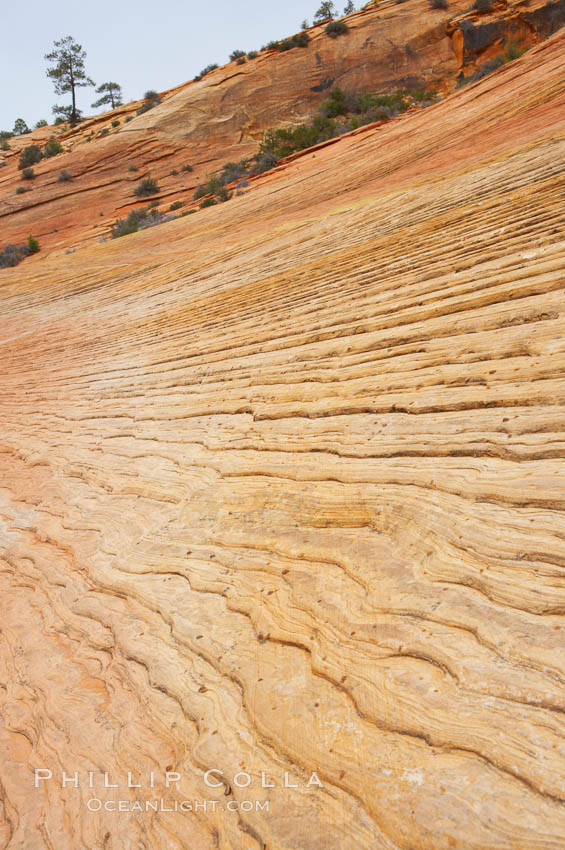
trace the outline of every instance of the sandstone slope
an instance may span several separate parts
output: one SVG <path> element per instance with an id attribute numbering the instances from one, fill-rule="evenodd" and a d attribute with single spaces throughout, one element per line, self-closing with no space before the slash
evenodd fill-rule
<path id="1" fill-rule="evenodd" d="M 565 438 L 563 271 L 564 264 L 565 34 L 561 32 L 484 80 L 398 122 L 365 129 L 283 165 L 231 202 L 129 237 L 63 254 L 39 255 L 1 274 L 0 538 L 1 542 L 0 846 L 15 850 L 140 847 L 239 850 L 560 850 L 565 835 L 563 458 Z M 179 771 L 184 779 L 165 795 L 170 799 L 219 799 L 216 812 L 132 814 L 86 811 L 93 790 L 31 785 L 34 767 L 125 776 Z M 227 812 L 226 803 L 267 800 L 271 811 Z M 223 770 L 226 784 L 212 792 L 202 779 L 208 768 Z M 119 799 L 153 799 L 155 790 L 120 790 Z M 243 770 L 253 776 L 252 788 L 238 788 L 233 776 Z M 324 787 L 305 786 L 314 770 Z M 277 787 L 260 788 L 262 770 Z M 283 788 L 285 770 L 298 789 Z"/>
<path id="2" fill-rule="evenodd" d="M 77 128 L 58 136 L 66 152 L 37 164 L 31 191 L 17 195 L 16 190 L 22 183 L 17 165 L 20 149 L 34 141 L 42 146 L 58 128 L 47 127 L 11 141 L 11 151 L 2 155 L 7 165 L 0 169 L 0 249 L 7 243 L 22 243 L 31 232 L 40 242 L 44 252 L 72 250 L 82 243 L 106 238 L 114 221 L 139 203 L 133 191 L 143 176 L 157 178 L 160 190 L 156 198 L 165 210 L 174 201 L 191 202 L 196 185 L 226 162 L 254 155 L 267 128 L 297 124 L 310 118 L 336 84 L 349 92 L 368 90 L 384 92 L 403 87 L 426 87 L 443 95 L 454 90 L 458 74 L 470 75 L 494 56 L 503 55 L 510 45 L 521 49 L 543 41 L 565 22 L 565 0 L 516 0 L 496 2 L 489 14 L 472 11 L 468 0 L 450 0 L 447 10 L 429 8 L 428 0 L 384 1 L 347 17 L 348 34 L 334 40 L 326 36 L 324 24 L 309 29 L 310 46 L 283 52 L 264 50 L 243 65 L 232 62 L 196 82 L 192 81 L 164 93 L 162 105 L 137 117 L 138 101 L 81 123 Z M 63 169 L 73 175 L 73 182 L 61 183 L 57 179 Z M 187 174 L 179 169 L 187 163 L 195 169 Z"/>

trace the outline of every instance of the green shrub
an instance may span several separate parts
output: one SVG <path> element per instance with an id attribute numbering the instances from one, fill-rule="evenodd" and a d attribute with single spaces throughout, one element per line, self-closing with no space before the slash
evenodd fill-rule
<path id="1" fill-rule="evenodd" d="M 125 123 L 128 123 L 133 120 L 133 116 L 129 115 L 125 117 Z"/>
<path id="2" fill-rule="evenodd" d="M 515 60 L 521 57 L 524 53 L 525 49 L 520 47 L 519 45 L 514 42 L 510 42 L 507 47 L 505 54 L 505 61 L 510 62 Z"/>
<path id="3" fill-rule="evenodd" d="M 275 166 L 280 159 L 368 123 L 380 120 L 386 120 L 408 109 L 410 105 L 407 91 L 399 90 L 390 94 L 381 95 L 365 92 L 361 94 L 347 94 L 337 87 L 332 92 L 330 98 L 321 107 L 319 113 L 310 124 L 304 124 L 288 129 L 271 129 L 266 132 L 260 146 L 252 172 L 258 174 Z"/>
<path id="4" fill-rule="evenodd" d="M 245 57 L 241 57 L 237 59 L 236 63 L 237 65 L 241 65 L 246 64 L 246 59 Z"/>
<path id="5" fill-rule="evenodd" d="M 103 128 L 98 134 L 98 138 L 103 137 L 109 134 L 109 128 Z"/>
<path id="6" fill-rule="evenodd" d="M 219 67 L 217 63 L 212 63 L 205 67 L 194 79 L 194 81 L 198 81 L 211 72 Z"/>
<path id="7" fill-rule="evenodd" d="M 461 87 L 465 85 L 479 80 L 496 70 L 504 64 L 504 58 L 500 57 L 494 57 L 484 63 L 478 71 L 468 77 L 461 76 L 458 78 L 457 87 Z"/>
<path id="8" fill-rule="evenodd" d="M 170 219 L 156 209 L 147 208 L 145 209 L 135 209 L 131 211 L 125 219 L 117 220 L 111 230 L 110 234 L 112 238 L 117 238 L 160 224 Z"/>
<path id="9" fill-rule="evenodd" d="M 40 127 L 48 126 L 48 122 L 44 119 L 41 119 L 36 122 L 35 127 L 37 129 L 42 128 Z"/>
<path id="10" fill-rule="evenodd" d="M 219 173 L 207 175 L 206 183 L 198 185 L 193 197 L 197 200 L 208 195 L 214 195 L 217 200 L 224 201 L 228 200 L 232 196 L 225 187 L 228 184 L 238 180 L 248 174 L 249 164 L 245 159 L 238 162 L 229 162 L 224 165 Z"/>
<path id="11" fill-rule="evenodd" d="M 269 154 L 277 160 L 331 138 L 336 132 L 336 125 L 333 120 L 318 115 L 310 125 L 304 124 L 292 129 L 272 129 L 267 131 L 259 149 L 259 155 Z"/>
<path id="12" fill-rule="evenodd" d="M 268 41 L 267 46 L 261 49 L 271 50 L 276 50 L 279 46 L 279 42 L 275 40 L 273 40 L 269 42 Z"/>
<path id="13" fill-rule="evenodd" d="M 35 175 L 34 173 L 34 169 L 31 167 L 27 167 L 22 170 L 21 178 L 24 179 L 29 180 L 34 179 Z"/>
<path id="14" fill-rule="evenodd" d="M 62 170 L 57 180 L 57 182 L 61 183 L 66 182 L 70 182 L 73 178 L 71 174 L 71 173 L 66 170 Z"/>
<path id="15" fill-rule="evenodd" d="M 39 242 L 34 238 L 30 235 L 28 238 L 27 246 L 30 254 L 39 252 L 40 248 Z"/>
<path id="16" fill-rule="evenodd" d="M 8 141 L 7 138 L 2 138 L 0 142 L 0 150 L 5 151 L 6 151 L 10 150 L 10 146 Z"/>
<path id="17" fill-rule="evenodd" d="M 325 31 L 328 36 L 332 38 L 336 38 L 347 33 L 348 29 L 347 24 L 343 21 L 332 21 L 327 24 L 325 28 Z"/>
<path id="18" fill-rule="evenodd" d="M 114 128 L 120 126 L 120 122 L 118 119 L 114 119 L 111 123 L 111 126 Z"/>
<path id="19" fill-rule="evenodd" d="M 144 103 L 136 111 L 137 115 L 143 114 L 161 103 L 161 99 L 158 93 L 154 90 L 147 90 L 144 95 Z"/>
<path id="20" fill-rule="evenodd" d="M 172 177 L 173 176 L 178 176 L 179 173 L 177 169 L 172 169 L 170 173 Z"/>
<path id="21" fill-rule="evenodd" d="M 131 172 L 136 172 L 139 170 L 137 166 L 132 164 L 132 165 L 129 166 L 128 171 Z"/>
<path id="22" fill-rule="evenodd" d="M 179 200 L 172 203 L 169 208 L 169 211 L 174 211 L 184 206 L 184 202 Z"/>
<path id="23" fill-rule="evenodd" d="M 134 195 L 138 197 L 143 197 L 153 195 L 159 192 L 159 188 L 157 183 L 155 179 L 149 178 L 145 178 L 137 186 L 134 191 Z"/>
<path id="24" fill-rule="evenodd" d="M 345 115 L 349 111 L 346 102 L 345 94 L 341 88 L 337 87 L 332 90 L 330 98 L 322 107 L 323 113 L 327 118 L 333 118 L 339 115 Z M 374 101 L 366 104 L 366 109 L 375 104 Z"/>
<path id="25" fill-rule="evenodd" d="M 181 212 L 181 217 L 183 217 L 194 214 L 196 211 L 195 209 L 191 209 L 186 211 L 185 210 L 182 214 Z"/>
<path id="26" fill-rule="evenodd" d="M 248 59 L 253 60 L 251 59 L 255 59 L 258 55 L 258 52 L 256 51 L 250 51 L 248 54 Z"/>
<path id="27" fill-rule="evenodd" d="M 410 95 L 416 102 L 422 104 L 428 102 L 434 102 L 437 98 L 437 94 L 432 90 L 418 89 L 408 91 Z"/>
<path id="28" fill-rule="evenodd" d="M 43 150 L 43 155 L 48 158 L 56 155 L 62 152 L 63 148 L 59 141 L 54 140 L 50 140 L 45 146 Z"/>
<path id="29" fill-rule="evenodd" d="M 358 111 L 362 113 L 367 111 L 377 106 L 377 99 L 375 94 L 371 92 L 363 91 L 357 98 L 356 108 L 352 111 Z"/>
<path id="30" fill-rule="evenodd" d="M 221 188 L 223 184 L 220 180 L 217 175 L 213 174 L 208 176 L 205 184 L 198 185 L 193 196 L 194 200 L 197 200 L 209 194 L 214 194 Z"/>
<path id="31" fill-rule="evenodd" d="M 406 99 L 406 91 L 398 89 L 395 93 L 376 96 L 375 101 L 375 107 L 383 107 L 390 110 L 390 117 L 392 117 L 407 110 L 410 104 Z"/>
<path id="32" fill-rule="evenodd" d="M 27 192 L 31 190 L 29 189 L 31 188 L 21 185 L 16 188 L 16 194 L 22 194 Z"/>
<path id="33" fill-rule="evenodd" d="M 19 158 L 18 167 L 20 170 L 33 165 L 41 161 L 43 155 L 40 149 L 37 145 L 33 144 L 24 148 L 21 153 Z"/>
<path id="34" fill-rule="evenodd" d="M 200 210 L 217 204 L 218 202 L 216 199 L 212 198 L 206 198 L 201 202 L 200 206 Z"/>
<path id="35" fill-rule="evenodd" d="M 490 12 L 492 9 L 492 4 L 491 0 L 475 0 L 472 6 L 472 10 L 473 9 L 480 12 Z"/>
<path id="36" fill-rule="evenodd" d="M 242 160 L 238 162 L 228 162 L 223 166 L 219 176 L 219 181 L 221 185 L 226 185 L 245 176 L 248 169 L 248 164 L 246 160 Z"/>
<path id="37" fill-rule="evenodd" d="M 148 213 L 147 210 L 132 210 L 125 219 L 117 220 L 111 230 L 111 238 L 116 238 L 130 234 L 138 231 L 140 222 L 146 218 Z"/>
<path id="38" fill-rule="evenodd" d="M 279 52 L 284 52 L 297 47 L 307 47 L 310 41 L 310 38 L 306 32 L 302 32 L 278 44 Z"/>
<path id="39" fill-rule="evenodd" d="M 0 253 L 0 268 L 6 268 L 15 266 L 29 255 L 30 251 L 28 245 L 21 245 L 17 246 L 11 244 L 4 247 L 4 248 Z"/>
<path id="40" fill-rule="evenodd" d="M 448 4 L 447 0 L 429 0 L 429 5 L 431 9 L 440 10 L 445 10 L 448 8 Z"/>
<path id="41" fill-rule="evenodd" d="M 253 173 L 256 174 L 261 174 L 275 167 L 278 161 L 277 156 L 269 152 L 266 152 L 255 155 Z"/>
<path id="42" fill-rule="evenodd" d="M 181 167 L 181 171 L 184 172 L 191 172 L 193 171 L 193 167 L 189 164 L 183 164 Z"/>
<path id="43" fill-rule="evenodd" d="M 246 51 L 238 50 L 234 50 L 230 55 L 229 57 L 230 61 L 233 61 L 246 56 Z"/>

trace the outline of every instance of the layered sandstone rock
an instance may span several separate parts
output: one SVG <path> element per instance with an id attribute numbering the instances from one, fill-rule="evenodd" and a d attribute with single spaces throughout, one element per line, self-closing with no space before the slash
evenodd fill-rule
<path id="1" fill-rule="evenodd" d="M 453 0 L 445 10 L 431 9 L 427 0 L 410 0 L 402 4 L 388 0 L 347 17 L 348 34 L 332 40 L 325 34 L 325 24 L 309 29 L 310 46 L 283 52 L 264 50 L 243 65 L 232 62 L 196 82 L 192 81 L 163 94 L 162 104 L 138 116 L 139 101 L 83 122 L 76 130 L 59 135 L 66 152 L 35 165 L 36 179 L 24 185 L 32 190 L 19 196 L 15 190 L 21 183 L 17 162 L 21 149 L 32 141 L 43 145 L 57 128 L 48 127 L 11 141 L 12 151 L 5 153 L 7 166 L 0 171 L 0 245 L 22 242 L 31 233 L 40 240 L 44 252 L 71 250 L 84 243 L 106 238 L 113 223 L 139 202 L 133 191 L 143 176 L 156 178 L 161 189 L 155 199 L 166 209 L 173 201 L 191 202 L 197 184 L 227 161 L 253 156 L 267 128 L 294 125 L 309 119 L 337 84 L 349 92 L 368 90 L 384 92 L 404 87 L 425 87 L 443 95 L 452 91 L 460 74 L 469 75 L 494 56 L 503 55 L 510 45 L 520 49 L 541 42 L 565 22 L 565 0 L 495 3 L 491 13 L 483 14 L 470 10 L 468 0 Z M 60 184 L 58 178 L 64 168 L 74 180 Z M 187 173 L 179 170 L 187 163 L 195 170 Z"/>
<path id="2" fill-rule="evenodd" d="M 1 542 L 0 846 L 15 848 L 354 850 L 560 850 L 565 832 L 563 505 L 564 404 L 563 217 L 565 133 L 565 37 L 560 33 L 485 80 L 399 121 L 358 132 L 281 166 L 231 202 L 123 239 L 63 254 L 39 255 L 1 274 L 0 538 Z M 215 812 L 88 812 L 88 800 L 144 802 L 163 797 L 168 802 L 216 800 Z M 61 771 L 79 771 L 80 788 L 61 787 Z M 203 778 L 208 769 L 222 770 L 223 785 L 211 790 Z M 33 789 L 33 768 L 51 770 L 54 778 Z M 166 770 L 183 778 L 165 790 Z M 124 789 L 128 770 L 141 789 Z M 104 770 L 118 789 L 100 787 Z"/>

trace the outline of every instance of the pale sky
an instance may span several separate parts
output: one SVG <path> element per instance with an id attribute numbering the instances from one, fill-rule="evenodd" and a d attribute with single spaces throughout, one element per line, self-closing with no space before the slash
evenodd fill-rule
<path id="1" fill-rule="evenodd" d="M 71 102 L 54 94 L 52 83 L 46 76 L 44 54 L 51 50 L 54 40 L 70 34 L 87 51 L 86 72 L 98 84 L 110 80 L 121 83 L 125 101 L 140 98 L 147 89 L 164 90 L 194 77 L 202 68 L 211 63 L 224 64 L 234 49 L 257 50 L 269 41 L 297 33 L 304 18 L 311 22 L 321 0 L 287 0 L 280 2 L 253 0 L 200 0 L 55 0 L 29 0 L 21 6 L 19 2 L 5 2 L 0 16 L 2 28 L 2 70 L 0 76 L 0 129 L 12 130 L 15 119 L 21 116 L 31 128 L 41 118 L 53 123 L 52 104 Z M 78 89 L 78 105 L 86 115 L 94 113 L 90 105 L 98 97 L 92 88 Z M 340 14 L 346 0 L 337 5 Z"/>

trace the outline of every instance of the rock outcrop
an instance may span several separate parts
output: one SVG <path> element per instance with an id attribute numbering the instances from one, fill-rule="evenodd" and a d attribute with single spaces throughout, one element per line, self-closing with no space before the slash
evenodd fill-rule
<path id="1" fill-rule="evenodd" d="M 280 166 L 228 203 L 113 242 L 32 257 L 1 275 L 0 473 L 0 748 L 0 846 L 12 849 L 209 850 L 561 850 L 565 833 L 563 460 L 565 436 L 563 269 L 564 264 L 565 36 L 562 31 L 480 82 L 395 122 L 364 129 Z M 173 811 L 183 801 L 208 801 L 207 810 Z M 130 811 L 163 797 L 165 811 Z M 47 773 L 33 787 L 34 768 Z"/>
<path id="2" fill-rule="evenodd" d="M 83 122 L 76 128 L 58 136 L 66 151 L 35 166 L 36 178 L 25 185 L 32 191 L 15 194 L 21 183 L 17 162 L 21 149 L 32 141 L 43 145 L 58 128 L 47 127 L 11 141 L 12 150 L 6 153 L 7 167 L 0 171 L 0 245 L 21 242 L 32 232 L 46 251 L 61 251 L 107 237 L 112 224 L 138 203 L 133 191 L 142 176 L 157 178 L 160 190 L 155 199 L 166 206 L 176 201 L 190 202 L 197 184 L 227 161 L 253 156 L 267 128 L 294 125 L 309 119 L 336 84 L 350 92 L 369 90 L 383 92 L 406 87 L 425 87 L 443 95 L 454 90 L 459 75 L 469 75 L 494 56 L 503 55 L 510 45 L 519 50 L 543 41 L 565 22 L 565 0 L 495 3 L 489 14 L 469 10 L 469 0 L 453 0 L 446 9 L 432 9 L 426 0 L 410 0 L 402 4 L 388 0 L 347 17 L 348 33 L 336 39 L 327 37 L 324 24 L 309 29 L 310 46 L 282 52 L 266 49 L 241 66 L 233 62 L 203 77 L 162 94 L 162 104 L 138 116 L 139 101 Z M 62 169 L 71 173 L 73 181 L 57 182 Z M 192 172 L 180 171 L 185 163 L 194 167 Z"/>

